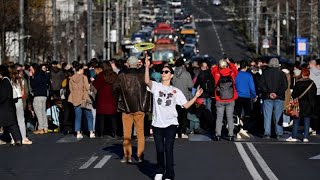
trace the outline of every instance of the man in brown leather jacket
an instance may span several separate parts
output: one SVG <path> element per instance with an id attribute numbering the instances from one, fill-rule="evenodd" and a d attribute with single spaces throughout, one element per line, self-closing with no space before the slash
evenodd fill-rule
<path id="1" fill-rule="evenodd" d="M 141 64 L 137 58 L 132 56 L 127 59 L 128 68 L 120 73 L 119 74 L 118 79 L 115 83 L 113 88 L 115 95 L 119 97 L 118 100 L 118 111 L 122 111 L 123 133 L 123 137 L 124 139 L 123 144 L 124 156 L 121 162 L 125 163 L 132 162 L 131 158 L 132 154 L 131 138 L 132 130 L 133 123 L 137 133 L 138 144 L 137 151 L 138 162 L 142 162 L 144 157 L 145 138 L 144 135 L 144 120 L 145 112 L 151 112 L 151 108 L 152 100 L 149 92 L 147 92 L 146 85 L 144 81 L 144 72 L 139 68 Z"/>

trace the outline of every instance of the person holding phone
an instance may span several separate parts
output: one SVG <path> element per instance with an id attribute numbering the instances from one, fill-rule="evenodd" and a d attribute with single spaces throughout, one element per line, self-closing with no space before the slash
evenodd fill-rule
<path id="1" fill-rule="evenodd" d="M 176 109 L 176 105 L 179 105 L 186 109 L 190 107 L 203 92 L 203 91 L 199 86 L 195 95 L 189 102 L 184 95 L 181 90 L 171 85 L 171 81 L 174 75 L 174 72 L 172 68 L 168 66 L 163 66 L 161 73 L 161 82 L 151 81 L 149 74 L 150 62 L 146 54 L 145 61 L 145 82 L 149 89 L 148 89 L 153 95 L 153 108 L 152 119 L 153 133 L 156 147 L 157 155 L 157 160 L 158 168 L 155 175 L 154 180 L 170 179 L 174 179 L 175 175 L 173 165 L 174 167 L 173 156 L 173 148 L 175 139 L 175 135 L 177 130 L 178 125 L 178 114 Z"/>

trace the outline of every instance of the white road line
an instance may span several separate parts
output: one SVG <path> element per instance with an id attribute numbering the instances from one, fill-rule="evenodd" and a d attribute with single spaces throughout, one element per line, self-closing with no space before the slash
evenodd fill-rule
<path id="1" fill-rule="evenodd" d="M 248 155 L 244 149 L 244 148 L 240 142 L 235 142 L 235 144 L 239 153 L 245 164 L 249 172 L 254 180 L 263 180 L 262 178 L 255 167 L 254 166 Z"/>
<path id="2" fill-rule="evenodd" d="M 278 178 L 276 176 L 267 164 L 259 153 L 256 149 L 252 143 L 246 143 L 249 149 L 255 158 L 262 169 L 266 175 L 270 180 L 278 180 Z"/>
<path id="3" fill-rule="evenodd" d="M 79 169 L 85 169 L 89 167 L 98 157 L 99 156 L 94 156 L 90 158 L 87 162 L 82 165 Z"/>
<path id="4" fill-rule="evenodd" d="M 203 11 L 199 8 L 194 5 L 194 0 L 191 1 L 192 6 L 194 6 L 197 10 L 198 8 L 198 11 L 203 13 L 207 15 L 211 20 L 212 27 L 215 33 L 218 40 L 218 41 L 220 48 L 222 54 L 225 54 L 224 49 L 222 43 L 220 39 L 220 37 L 218 33 L 215 25 L 213 21 L 214 21 L 211 15 L 207 12 L 203 10 Z"/>
<path id="5" fill-rule="evenodd" d="M 95 168 L 102 168 L 107 161 L 111 158 L 111 155 L 107 155 L 103 157 L 96 165 L 96 166 L 93 167 Z"/>

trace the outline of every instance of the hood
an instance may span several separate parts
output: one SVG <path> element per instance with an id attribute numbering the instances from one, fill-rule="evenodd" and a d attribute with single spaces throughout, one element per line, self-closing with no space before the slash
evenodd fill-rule
<path id="1" fill-rule="evenodd" d="M 222 76 L 228 76 L 232 73 L 231 69 L 227 68 L 222 68 L 224 69 L 220 69 L 219 71 Z"/>
<path id="2" fill-rule="evenodd" d="M 78 82 L 83 81 L 83 76 L 85 75 L 80 74 L 76 74 L 71 77 L 71 81 L 73 81 L 75 83 L 80 83 Z"/>
<path id="3" fill-rule="evenodd" d="M 182 66 L 180 67 L 176 67 L 174 71 L 174 75 L 179 78 L 183 72 L 183 70 L 184 70 Z"/>

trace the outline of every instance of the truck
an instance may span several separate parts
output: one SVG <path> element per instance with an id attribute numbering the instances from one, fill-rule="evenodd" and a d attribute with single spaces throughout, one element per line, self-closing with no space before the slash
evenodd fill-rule
<path id="1" fill-rule="evenodd" d="M 170 39 L 174 40 L 175 36 L 175 31 L 173 27 L 168 23 L 166 23 L 160 22 L 160 24 L 159 22 L 154 30 L 154 42 L 155 42 L 159 39 Z"/>
<path id="2" fill-rule="evenodd" d="M 172 39 L 166 38 L 161 38 L 163 39 L 158 39 L 155 44 L 152 55 L 152 63 L 155 64 L 160 64 L 163 62 L 169 62 L 173 61 L 178 54 L 178 52 L 176 44 Z"/>

